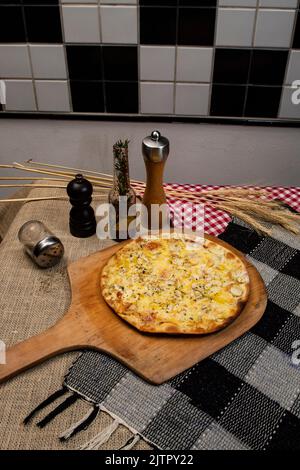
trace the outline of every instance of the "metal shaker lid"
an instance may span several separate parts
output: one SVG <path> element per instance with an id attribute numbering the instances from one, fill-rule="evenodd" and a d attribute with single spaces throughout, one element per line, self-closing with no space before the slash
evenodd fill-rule
<path id="1" fill-rule="evenodd" d="M 168 156 L 169 152 L 169 140 L 165 137 L 161 136 L 160 132 L 158 130 L 154 130 L 150 135 L 143 139 L 142 145 L 142 149 L 143 155 L 145 160 L 148 160 L 154 162 L 165 162 Z"/>
<path id="2" fill-rule="evenodd" d="M 64 254 L 64 248 L 62 243 L 57 237 L 53 236 L 48 236 L 39 242 L 30 253 L 27 249 L 27 252 L 37 264 L 41 267 L 45 268 L 53 266 L 58 263 Z"/>

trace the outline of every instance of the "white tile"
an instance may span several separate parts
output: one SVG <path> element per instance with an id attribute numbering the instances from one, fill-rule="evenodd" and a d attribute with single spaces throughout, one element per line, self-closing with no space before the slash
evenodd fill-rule
<path id="1" fill-rule="evenodd" d="M 209 93 L 210 87 L 209 85 L 201 84 L 176 84 L 176 90 L 175 113 L 182 115 L 207 115 L 208 111 Z"/>
<path id="2" fill-rule="evenodd" d="M 177 81 L 200 82 L 209 82 L 211 77 L 212 62 L 213 48 L 185 47 L 178 47 L 177 52 L 177 68 L 176 79 Z"/>
<path id="3" fill-rule="evenodd" d="M 221 46 L 251 46 L 253 37 L 255 14 L 255 9 L 243 9 L 219 8 L 218 15 L 216 41 L 216 45 Z"/>
<path id="4" fill-rule="evenodd" d="M 29 57 L 28 49 L 26 45 L 8 45 L 0 44 L 0 78 L 31 78 L 31 73 Z"/>
<path id="5" fill-rule="evenodd" d="M 259 6 L 264 7 L 273 7 L 286 8 L 290 8 L 297 7 L 298 3 L 298 0 L 259 0 Z"/>
<path id="6" fill-rule="evenodd" d="M 300 119 L 300 80 L 299 85 L 297 89 L 290 87 L 284 87 L 281 105 L 279 113 L 279 118 L 291 118 Z M 292 100 L 293 96 L 296 101 L 294 104 Z"/>
<path id="7" fill-rule="evenodd" d="M 295 14 L 295 10 L 265 10 L 261 9 L 258 11 L 254 44 L 255 47 L 289 47 L 291 42 Z"/>
<path id="8" fill-rule="evenodd" d="M 98 0 L 61 0 L 61 3 L 66 4 L 70 3 L 75 4 L 77 3 L 82 4 L 87 4 L 85 3 L 90 4 L 97 4 L 98 2 Z"/>
<path id="9" fill-rule="evenodd" d="M 38 107 L 39 111 L 65 112 L 70 111 L 70 107 L 68 90 L 67 81 L 35 81 L 37 97 Z"/>
<path id="10" fill-rule="evenodd" d="M 63 46 L 59 45 L 31 45 L 30 48 L 31 58 L 33 70 L 33 74 L 34 78 L 39 78 L 58 79 L 67 78 L 67 74 L 66 67 L 64 50 Z"/>
<path id="11" fill-rule="evenodd" d="M 300 51 L 296 50 L 292 50 L 290 55 L 287 73 L 286 80 L 286 84 L 291 84 L 296 80 L 300 80 Z"/>
<path id="12" fill-rule="evenodd" d="M 155 46 L 140 46 L 140 80 L 154 80 L 173 81 L 175 77 L 175 47 Z"/>
<path id="13" fill-rule="evenodd" d="M 137 4 L 138 2 L 138 0 L 99 0 L 100 4 Z"/>
<path id="14" fill-rule="evenodd" d="M 147 83 L 143 82 L 140 84 L 141 104 L 141 113 L 156 114 L 173 114 L 174 83 Z"/>
<path id="15" fill-rule="evenodd" d="M 219 0 L 219 6 L 227 6 L 246 7 L 256 7 L 257 3 L 257 0 Z"/>
<path id="16" fill-rule="evenodd" d="M 100 42 L 100 37 L 99 14 L 97 6 L 63 6 L 62 8 L 64 29 L 66 42 L 79 43 L 95 43 Z"/>
<path id="17" fill-rule="evenodd" d="M 5 104 L 6 102 L 6 87 L 5 82 L 4 80 L 0 80 L 0 105 Z M 2 111 L 1 105 L 0 108 Z"/>
<path id="18" fill-rule="evenodd" d="M 17 111 L 36 111 L 36 107 L 34 94 L 33 83 L 31 80 L 5 80 L 6 88 L 6 110 Z"/>
<path id="19" fill-rule="evenodd" d="M 119 43 L 136 44 L 138 40 L 137 25 L 137 7 L 125 6 L 101 6 L 100 9 L 102 36 L 103 43 Z"/>

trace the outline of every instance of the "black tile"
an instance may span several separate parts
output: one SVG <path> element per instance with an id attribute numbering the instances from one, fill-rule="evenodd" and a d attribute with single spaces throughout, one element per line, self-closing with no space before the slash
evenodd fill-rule
<path id="1" fill-rule="evenodd" d="M 249 117 L 272 118 L 277 118 L 282 89 L 281 87 L 274 87 L 252 86 L 248 86 L 248 92 L 245 111 L 245 116 Z"/>
<path id="2" fill-rule="evenodd" d="M 186 7 L 190 6 L 209 7 L 215 7 L 217 3 L 217 0 L 178 0 L 179 7 L 180 6 L 186 6 Z"/>
<path id="3" fill-rule="evenodd" d="M 55 5 L 59 4 L 59 0 L 20 0 L 26 5 Z"/>
<path id="4" fill-rule="evenodd" d="M 137 46 L 103 46 L 103 60 L 104 78 L 105 80 L 122 81 L 137 81 L 138 79 L 137 51 Z"/>
<path id="5" fill-rule="evenodd" d="M 177 8 L 162 8 L 140 7 L 140 40 L 141 44 L 150 44 L 169 45 L 176 44 L 176 24 Z"/>
<path id="6" fill-rule="evenodd" d="M 243 382 L 238 378 L 226 370 L 225 368 L 209 358 L 197 364 L 192 373 L 182 382 L 176 387 L 178 390 L 186 395 L 190 398 L 192 403 L 206 413 L 213 417 L 217 417 L 228 403 L 230 399 L 242 384 Z"/>
<path id="7" fill-rule="evenodd" d="M 246 86 L 222 85 L 218 85 L 214 84 L 212 90 L 211 105 L 211 109 L 210 114 L 213 116 L 243 116 L 244 105 L 246 93 Z"/>
<path id="8" fill-rule="evenodd" d="M 280 307 L 271 301 L 269 300 L 264 314 L 262 318 L 250 331 L 261 337 L 267 341 L 272 341 L 277 335 L 290 315 L 288 311 Z"/>
<path id="9" fill-rule="evenodd" d="M 104 112 L 104 103 L 103 86 L 102 82 L 90 81 L 75 81 L 71 80 L 70 83 L 71 92 L 73 107 L 73 112 Z"/>
<path id="10" fill-rule="evenodd" d="M 0 5 L 13 5 L 13 4 L 17 5 L 22 3 L 22 0 L 0 0 Z"/>
<path id="11" fill-rule="evenodd" d="M 294 35 L 293 48 L 296 49 L 300 49 L 300 11 L 298 11 L 297 16 L 295 31 Z"/>
<path id="12" fill-rule="evenodd" d="M 178 31 L 178 44 L 183 45 L 208 46 L 213 45 L 214 40 L 215 20 L 215 8 L 179 8 Z"/>
<path id="13" fill-rule="evenodd" d="M 110 113 L 138 113 L 138 83 L 110 82 L 106 82 L 105 85 L 106 107 L 106 111 Z"/>
<path id="14" fill-rule="evenodd" d="M 60 16 L 60 11 L 58 6 L 26 6 L 24 7 L 26 22 L 27 34 L 29 42 L 62 43 L 62 36 Z"/>
<path id="15" fill-rule="evenodd" d="M 271 440 L 268 439 L 267 450 L 284 450 L 295 451 L 300 450 L 300 419 L 294 416 L 288 411 L 287 411 L 281 420 Z"/>
<path id="16" fill-rule="evenodd" d="M 278 50 L 262 50 L 254 49 L 252 57 L 250 71 L 249 83 L 256 85 L 277 85 L 281 86 L 283 84 L 288 56 L 288 51 Z"/>
<path id="17" fill-rule="evenodd" d="M 140 0 L 140 5 L 153 6 L 176 6 L 177 4 L 177 0 Z"/>
<path id="18" fill-rule="evenodd" d="M 217 48 L 215 52 L 214 70 L 213 79 L 213 83 L 245 84 L 248 82 L 248 77 L 250 64 L 251 52 L 249 49 L 227 49 Z"/>
<path id="19" fill-rule="evenodd" d="M 24 24 L 21 6 L 0 6 L 0 16 L 1 20 L 0 35 L 0 42 L 24 42 L 26 41 Z"/>
<path id="20" fill-rule="evenodd" d="M 72 79 L 79 79 L 102 80 L 102 70 L 101 51 L 101 47 L 97 45 L 87 46 L 75 45 L 73 46 L 69 45 L 66 46 L 67 58 L 69 73 L 69 77 Z"/>

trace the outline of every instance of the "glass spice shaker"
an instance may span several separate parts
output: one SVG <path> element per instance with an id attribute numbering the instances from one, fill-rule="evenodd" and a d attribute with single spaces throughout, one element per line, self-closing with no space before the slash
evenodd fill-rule
<path id="1" fill-rule="evenodd" d="M 113 186 L 108 196 L 108 200 L 115 210 L 115 220 L 110 216 L 110 228 L 113 240 L 120 241 L 129 238 L 128 229 L 129 225 L 135 218 L 135 216 L 129 216 L 128 211 L 131 206 L 136 203 L 136 193 L 130 184 L 128 156 L 128 146 L 129 142 L 126 138 L 124 142 L 120 140 L 113 146 Z"/>
<path id="2" fill-rule="evenodd" d="M 58 263 L 63 256 L 64 252 L 64 248 L 62 242 L 41 222 L 37 220 L 31 220 L 22 225 L 18 233 L 18 237 L 20 241 L 24 246 L 27 253 L 37 265 L 43 268 L 51 267 Z"/>

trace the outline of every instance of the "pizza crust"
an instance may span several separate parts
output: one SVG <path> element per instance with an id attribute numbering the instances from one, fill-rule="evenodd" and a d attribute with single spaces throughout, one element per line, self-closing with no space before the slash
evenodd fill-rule
<path id="1" fill-rule="evenodd" d="M 205 334 L 215 332 L 227 326 L 242 312 L 249 295 L 249 279 L 246 266 L 237 255 L 220 245 L 210 240 L 206 240 L 203 245 L 191 250 L 187 249 L 194 241 L 190 239 L 179 240 L 171 238 L 154 240 L 140 239 L 132 241 L 119 250 L 109 260 L 102 270 L 101 283 L 102 295 L 110 307 L 124 320 L 141 331 L 151 333 L 178 334 Z"/>

